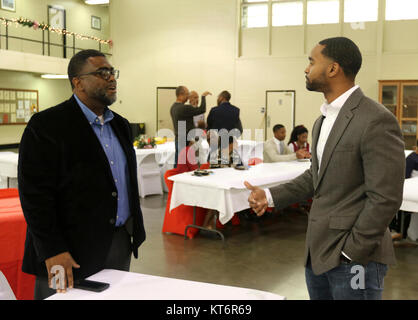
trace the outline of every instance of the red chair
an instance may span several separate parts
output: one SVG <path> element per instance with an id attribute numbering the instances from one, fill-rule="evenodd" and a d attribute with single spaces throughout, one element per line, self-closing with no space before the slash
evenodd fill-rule
<path id="1" fill-rule="evenodd" d="M 168 232 L 178 234 L 184 236 L 185 229 L 188 224 L 193 224 L 193 207 L 191 206 L 181 205 L 169 212 L 170 205 L 173 186 L 174 182 L 168 179 L 170 176 L 178 174 L 178 170 L 175 168 L 166 171 L 164 175 L 164 179 L 166 183 L 168 190 L 168 195 L 162 231 L 163 233 Z M 196 207 L 196 225 L 202 226 L 204 221 L 205 216 L 207 212 L 207 209 Z M 195 237 L 199 231 L 199 229 L 193 228 L 188 228 L 187 237 L 191 239 Z M 199 169 L 209 169 L 209 164 L 202 164 Z"/>
<path id="2" fill-rule="evenodd" d="M 264 162 L 263 161 L 263 160 L 259 158 L 251 158 L 250 160 L 249 158 L 248 165 L 251 166 L 256 165 Z"/>

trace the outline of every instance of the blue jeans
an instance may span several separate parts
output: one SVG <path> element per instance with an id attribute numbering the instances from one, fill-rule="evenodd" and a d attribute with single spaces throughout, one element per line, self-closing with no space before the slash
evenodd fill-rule
<path id="1" fill-rule="evenodd" d="M 354 262 L 349 264 L 343 263 L 331 270 L 320 275 L 313 275 L 310 258 L 305 270 L 306 283 L 311 300 L 381 300 L 384 286 L 384 277 L 387 271 L 387 265 L 375 262 L 370 262 L 365 267 Z"/>

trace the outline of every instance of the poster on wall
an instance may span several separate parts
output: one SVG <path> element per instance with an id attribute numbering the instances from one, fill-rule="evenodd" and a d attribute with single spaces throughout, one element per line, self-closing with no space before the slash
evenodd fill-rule
<path id="1" fill-rule="evenodd" d="M 16 0 L 1 0 L 1 9 L 15 12 L 16 10 Z"/>
<path id="2" fill-rule="evenodd" d="M 30 119 L 33 114 L 39 111 L 39 99 L 37 90 L 10 89 L 4 88 L 0 88 L 0 125 L 17 124 L 26 124 Z"/>

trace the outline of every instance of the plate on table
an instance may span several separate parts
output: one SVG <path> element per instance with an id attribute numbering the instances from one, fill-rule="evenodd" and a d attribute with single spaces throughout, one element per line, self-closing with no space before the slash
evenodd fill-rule
<path id="1" fill-rule="evenodd" d="M 312 159 L 307 159 L 303 158 L 305 159 L 297 159 L 297 161 L 302 162 L 310 162 L 311 160 Z"/>
<path id="2" fill-rule="evenodd" d="M 201 170 L 197 169 L 199 170 L 195 170 L 192 175 L 197 176 L 205 176 L 210 174 L 210 171 L 206 170 Z"/>
<path id="3" fill-rule="evenodd" d="M 239 170 L 246 170 L 247 168 L 243 165 L 237 165 L 233 167 L 236 169 Z"/>

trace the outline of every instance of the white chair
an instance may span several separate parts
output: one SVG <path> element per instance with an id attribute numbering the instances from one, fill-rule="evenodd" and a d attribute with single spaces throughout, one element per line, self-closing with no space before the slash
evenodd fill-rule
<path id="1" fill-rule="evenodd" d="M 174 168 L 174 165 L 175 153 L 172 153 L 165 161 L 163 165 L 161 166 L 160 167 L 160 174 L 164 192 L 167 192 L 168 194 L 168 188 L 165 182 L 164 177 L 166 171 Z"/>
<path id="2" fill-rule="evenodd" d="M 138 176 L 139 194 L 143 199 L 146 195 L 153 194 L 163 194 L 163 190 L 161 181 L 161 177 L 160 168 L 156 160 L 155 154 L 149 154 L 144 157 L 138 165 Z"/>
<path id="3" fill-rule="evenodd" d="M 17 173 L 18 159 L 18 155 L 14 153 L 7 153 L 7 155 L 6 152 L 0 154 L 0 181 L 5 180 L 7 181 L 7 188 L 13 187 L 17 187 Z"/>
<path id="4" fill-rule="evenodd" d="M 243 144 L 239 146 L 238 150 L 239 150 L 238 152 L 241 158 L 241 159 L 244 163 L 248 163 L 248 161 L 251 157 L 251 153 L 254 147 L 254 146 L 247 144 Z"/>
<path id="5" fill-rule="evenodd" d="M 0 270 L 0 300 L 16 300 L 16 298 L 6 278 Z"/>
<path id="6" fill-rule="evenodd" d="M 254 146 L 252 148 L 249 154 L 249 158 L 258 158 L 262 160 L 263 160 L 263 154 L 264 146 L 264 142 L 256 142 L 258 143 Z"/>

